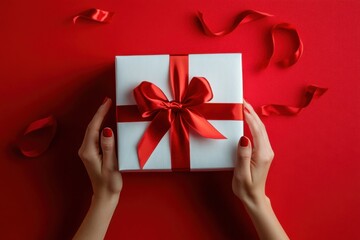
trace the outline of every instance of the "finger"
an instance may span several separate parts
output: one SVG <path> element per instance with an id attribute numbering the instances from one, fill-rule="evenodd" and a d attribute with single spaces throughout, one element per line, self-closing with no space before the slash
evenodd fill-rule
<path id="1" fill-rule="evenodd" d="M 262 128 L 264 135 L 266 137 L 265 141 L 266 140 L 269 142 L 268 136 L 265 126 L 262 121 L 261 119 L 253 108 L 252 105 L 245 100 L 244 99 L 245 107 L 246 108 L 247 108 L 256 121 L 261 127 L 262 125 Z"/>
<path id="2" fill-rule="evenodd" d="M 251 168 L 250 170 L 251 162 L 252 150 L 250 141 L 247 137 L 243 136 L 242 136 L 239 141 L 237 152 L 237 159 L 234 172 L 235 177 L 241 181 L 251 181 Z"/>
<path id="3" fill-rule="evenodd" d="M 245 109 L 247 109 L 249 113 L 253 116 L 255 121 L 260 125 L 262 125 L 263 124 L 260 118 L 250 103 L 248 103 L 244 98 L 244 105 Z"/>
<path id="4" fill-rule="evenodd" d="M 253 137 L 254 145 L 255 148 L 266 149 L 271 148 L 268 136 L 264 125 L 259 117 L 256 113 L 251 105 L 245 101 L 244 100 L 244 105 L 245 109 L 244 114 L 246 123 L 249 125 L 250 130 Z"/>
<path id="5" fill-rule="evenodd" d="M 105 98 L 104 103 L 100 106 L 89 124 L 87 129 L 85 135 L 83 143 L 89 148 L 94 150 L 95 151 L 96 149 L 98 154 L 99 152 L 99 139 L 100 129 L 103 121 L 111 106 L 111 102 L 112 102 L 110 98 Z"/>
<path id="6" fill-rule="evenodd" d="M 103 167 L 107 169 L 112 171 L 117 170 L 117 161 L 115 147 L 115 142 L 113 132 L 110 128 L 104 128 L 102 132 L 101 141 L 101 145 L 103 156 Z"/>

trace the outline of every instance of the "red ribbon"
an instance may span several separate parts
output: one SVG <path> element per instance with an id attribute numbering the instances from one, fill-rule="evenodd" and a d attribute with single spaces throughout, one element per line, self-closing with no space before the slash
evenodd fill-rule
<path id="1" fill-rule="evenodd" d="M 18 145 L 19 150 L 24 156 L 29 157 L 37 157 L 43 153 L 47 150 L 55 135 L 57 127 L 57 122 L 53 115 L 45 118 L 37 120 L 31 123 L 26 129 L 23 135 L 20 139 Z"/>
<path id="2" fill-rule="evenodd" d="M 274 54 L 275 46 L 275 32 L 279 30 L 288 31 L 288 32 L 292 32 L 295 34 L 296 38 L 296 42 L 297 46 L 294 52 L 290 54 L 290 56 L 289 57 L 282 60 L 277 63 L 280 66 L 284 67 L 288 67 L 294 65 L 300 58 L 303 52 L 303 44 L 297 31 L 295 27 L 288 23 L 279 23 L 281 24 L 276 24 L 272 27 L 271 32 L 272 45 L 271 54 L 268 60 L 267 64 L 268 66 Z"/>
<path id="3" fill-rule="evenodd" d="M 233 24 L 221 31 L 216 32 L 211 30 L 208 25 L 205 21 L 201 12 L 198 13 L 198 18 L 200 22 L 205 34 L 212 37 L 224 36 L 232 32 L 240 25 L 245 23 L 254 21 L 266 17 L 270 17 L 274 15 L 266 13 L 253 10 L 246 10 L 237 15 Z M 276 24 L 270 29 L 272 43 L 272 47 L 270 56 L 267 61 L 266 66 L 268 66 L 274 54 L 275 44 L 275 32 L 279 30 L 283 30 L 295 33 L 296 39 L 297 48 L 289 57 L 282 60 L 277 63 L 283 67 L 288 67 L 294 64 L 298 61 L 302 54 L 303 50 L 303 44 L 297 31 L 295 27 L 288 23 L 279 23 L 281 24 Z"/>
<path id="4" fill-rule="evenodd" d="M 304 97 L 305 101 L 303 105 L 299 107 L 281 105 L 277 104 L 270 104 L 261 106 L 260 113 L 260 115 L 264 116 L 277 115 L 295 115 L 297 114 L 311 103 L 312 100 L 317 98 L 321 96 L 329 89 L 325 88 L 322 88 L 314 85 L 310 85 L 306 87 L 305 95 Z"/>
<path id="5" fill-rule="evenodd" d="M 208 25 L 204 19 L 203 14 L 199 11 L 197 16 L 206 35 L 216 37 L 220 36 L 224 36 L 230 33 L 236 29 L 239 25 L 257 20 L 266 17 L 274 16 L 273 15 L 266 13 L 258 11 L 252 10 L 246 10 L 237 15 L 232 25 L 225 29 L 221 31 L 216 32 L 211 30 L 208 26 Z"/>
<path id="6" fill-rule="evenodd" d="M 106 23 L 110 22 L 111 19 L 114 14 L 114 12 L 111 12 L 95 8 L 91 8 L 93 9 L 89 9 L 83 12 L 82 12 L 73 18 L 73 23 L 75 24 L 78 19 L 81 18 L 93 21 L 100 23 Z"/>
<path id="7" fill-rule="evenodd" d="M 147 121 L 151 121 L 139 142 L 137 148 L 138 156 L 141 170 L 152 153 L 166 132 L 170 130 L 170 146 L 172 169 L 181 170 L 190 170 L 190 164 L 189 131 L 190 128 L 203 137 L 217 139 L 225 139 L 225 137 L 209 123 L 207 119 L 230 120 L 242 120 L 242 104 L 232 103 L 207 103 L 212 99 L 213 95 L 209 82 L 204 77 L 194 77 L 188 85 L 188 56 L 170 56 L 170 65 L 169 70 L 171 90 L 174 100 L 169 101 L 163 92 L 155 85 L 149 82 L 144 81 L 134 89 L 134 96 L 138 106 L 134 105 L 117 106 L 117 122 Z"/>

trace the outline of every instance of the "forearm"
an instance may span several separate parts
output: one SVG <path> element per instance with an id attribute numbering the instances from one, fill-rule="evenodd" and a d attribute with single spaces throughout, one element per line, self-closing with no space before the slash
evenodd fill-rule
<path id="1" fill-rule="evenodd" d="M 97 198 L 93 197 L 89 210 L 76 234 L 73 239 L 76 240 L 80 240 L 84 239 L 89 240 L 95 239 L 93 240 L 103 239 L 105 235 L 113 214 L 116 208 L 118 201 L 118 196 L 114 196 L 109 198 Z"/>
<path id="2" fill-rule="evenodd" d="M 289 238 L 278 220 L 271 206 L 270 202 L 267 198 L 263 198 L 256 201 L 248 201 L 244 202 L 247 211 L 250 216 L 259 236 L 261 240 L 284 240 Z"/>

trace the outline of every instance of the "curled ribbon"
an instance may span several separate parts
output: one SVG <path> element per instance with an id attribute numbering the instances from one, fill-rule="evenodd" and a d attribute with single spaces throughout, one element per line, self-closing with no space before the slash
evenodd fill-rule
<path id="1" fill-rule="evenodd" d="M 266 67 L 270 62 L 274 54 L 275 46 L 275 32 L 279 30 L 282 30 L 295 33 L 296 38 L 296 42 L 297 46 L 296 49 L 289 57 L 279 61 L 277 65 L 284 67 L 288 67 L 293 65 L 298 61 L 301 56 L 303 52 L 303 44 L 297 31 L 295 27 L 288 23 L 279 23 L 281 24 L 276 24 L 272 27 L 271 32 L 272 45 L 271 54 L 269 58 Z"/>
<path id="2" fill-rule="evenodd" d="M 260 111 L 260 115 L 264 116 L 277 115 L 295 115 L 297 114 L 311 103 L 313 99 L 315 99 L 321 96 L 329 89 L 325 88 L 322 88 L 314 85 L 310 85 L 306 87 L 305 95 L 304 97 L 305 101 L 303 105 L 299 107 L 281 105 L 277 104 L 270 104 L 261 106 Z"/>
<path id="3" fill-rule="evenodd" d="M 117 122 L 147 121 L 151 122 L 138 143 L 137 150 L 141 170 L 143 168 L 152 153 L 166 132 L 170 130 L 170 143 L 171 163 L 172 169 L 179 170 L 189 170 L 190 164 L 189 129 L 193 130 L 203 137 L 217 139 L 225 139 L 225 137 L 209 123 L 207 119 L 226 120 L 242 120 L 242 104 L 230 103 L 207 103 L 212 99 L 213 95 L 209 82 L 204 77 L 194 77 L 188 85 L 188 56 L 170 56 L 170 84 L 172 93 L 174 100 L 169 101 L 163 92 L 156 85 L 145 81 L 135 88 L 133 92 L 137 105 L 129 105 L 117 106 Z"/>
<path id="4" fill-rule="evenodd" d="M 209 36 L 214 37 L 224 36 L 232 32 L 240 25 L 245 23 L 254 21 L 266 17 L 270 17 L 274 15 L 266 13 L 253 10 L 246 10 L 237 15 L 232 25 L 228 27 L 221 31 L 216 32 L 211 30 L 208 25 L 205 21 L 202 13 L 200 11 L 197 16 L 200 22 L 202 27 L 205 34 Z M 289 67 L 296 63 L 302 55 L 303 49 L 303 44 L 297 31 L 295 27 L 288 23 L 279 23 L 281 24 L 276 24 L 272 27 L 270 31 L 271 35 L 272 47 L 270 56 L 267 60 L 265 66 L 268 66 L 274 54 L 275 44 L 275 32 L 279 30 L 283 30 L 295 33 L 297 47 L 294 53 L 292 53 L 289 57 L 278 62 L 279 65 L 283 67 Z"/>
<path id="5" fill-rule="evenodd" d="M 266 17 L 270 17 L 274 15 L 258 11 L 252 10 L 246 10 L 237 15 L 232 25 L 225 29 L 221 31 L 216 32 L 211 30 L 205 20 L 204 21 L 203 13 L 199 12 L 197 16 L 200 22 L 202 27 L 205 34 L 213 37 L 224 36 L 234 31 L 239 25 L 257 20 Z"/>
<path id="6" fill-rule="evenodd" d="M 110 22 L 112 17 L 114 14 L 114 12 L 111 12 L 95 8 L 92 8 L 82 12 L 73 18 L 73 23 L 75 24 L 78 19 L 81 18 L 93 21 L 100 23 L 106 23 Z"/>
<path id="7" fill-rule="evenodd" d="M 55 135 L 57 127 L 57 122 L 53 115 L 45 118 L 37 120 L 31 123 L 26 129 L 23 135 L 20 139 L 18 145 L 19 150 L 24 156 L 29 157 L 37 157 L 43 153 L 47 150 Z"/>

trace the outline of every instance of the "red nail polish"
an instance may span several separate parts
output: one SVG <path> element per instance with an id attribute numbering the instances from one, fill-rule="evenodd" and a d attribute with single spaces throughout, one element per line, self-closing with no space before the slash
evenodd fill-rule
<path id="1" fill-rule="evenodd" d="M 103 136 L 106 137 L 112 137 L 112 130 L 109 128 L 104 128 L 103 131 Z"/>
<path id="2" fill-rule="evenodd" d="M 245 137 L 243 135 L 240 139 L 240 142 L 239 143 L 241 147 L 247 147 L 249 144 L 249 140 Z"/>
<path id="3" fill-rule="evenodd" d="M 106 103 L 109 98 L 107 97 L 105 97 L 103 101 L 102 105 Z"/>

